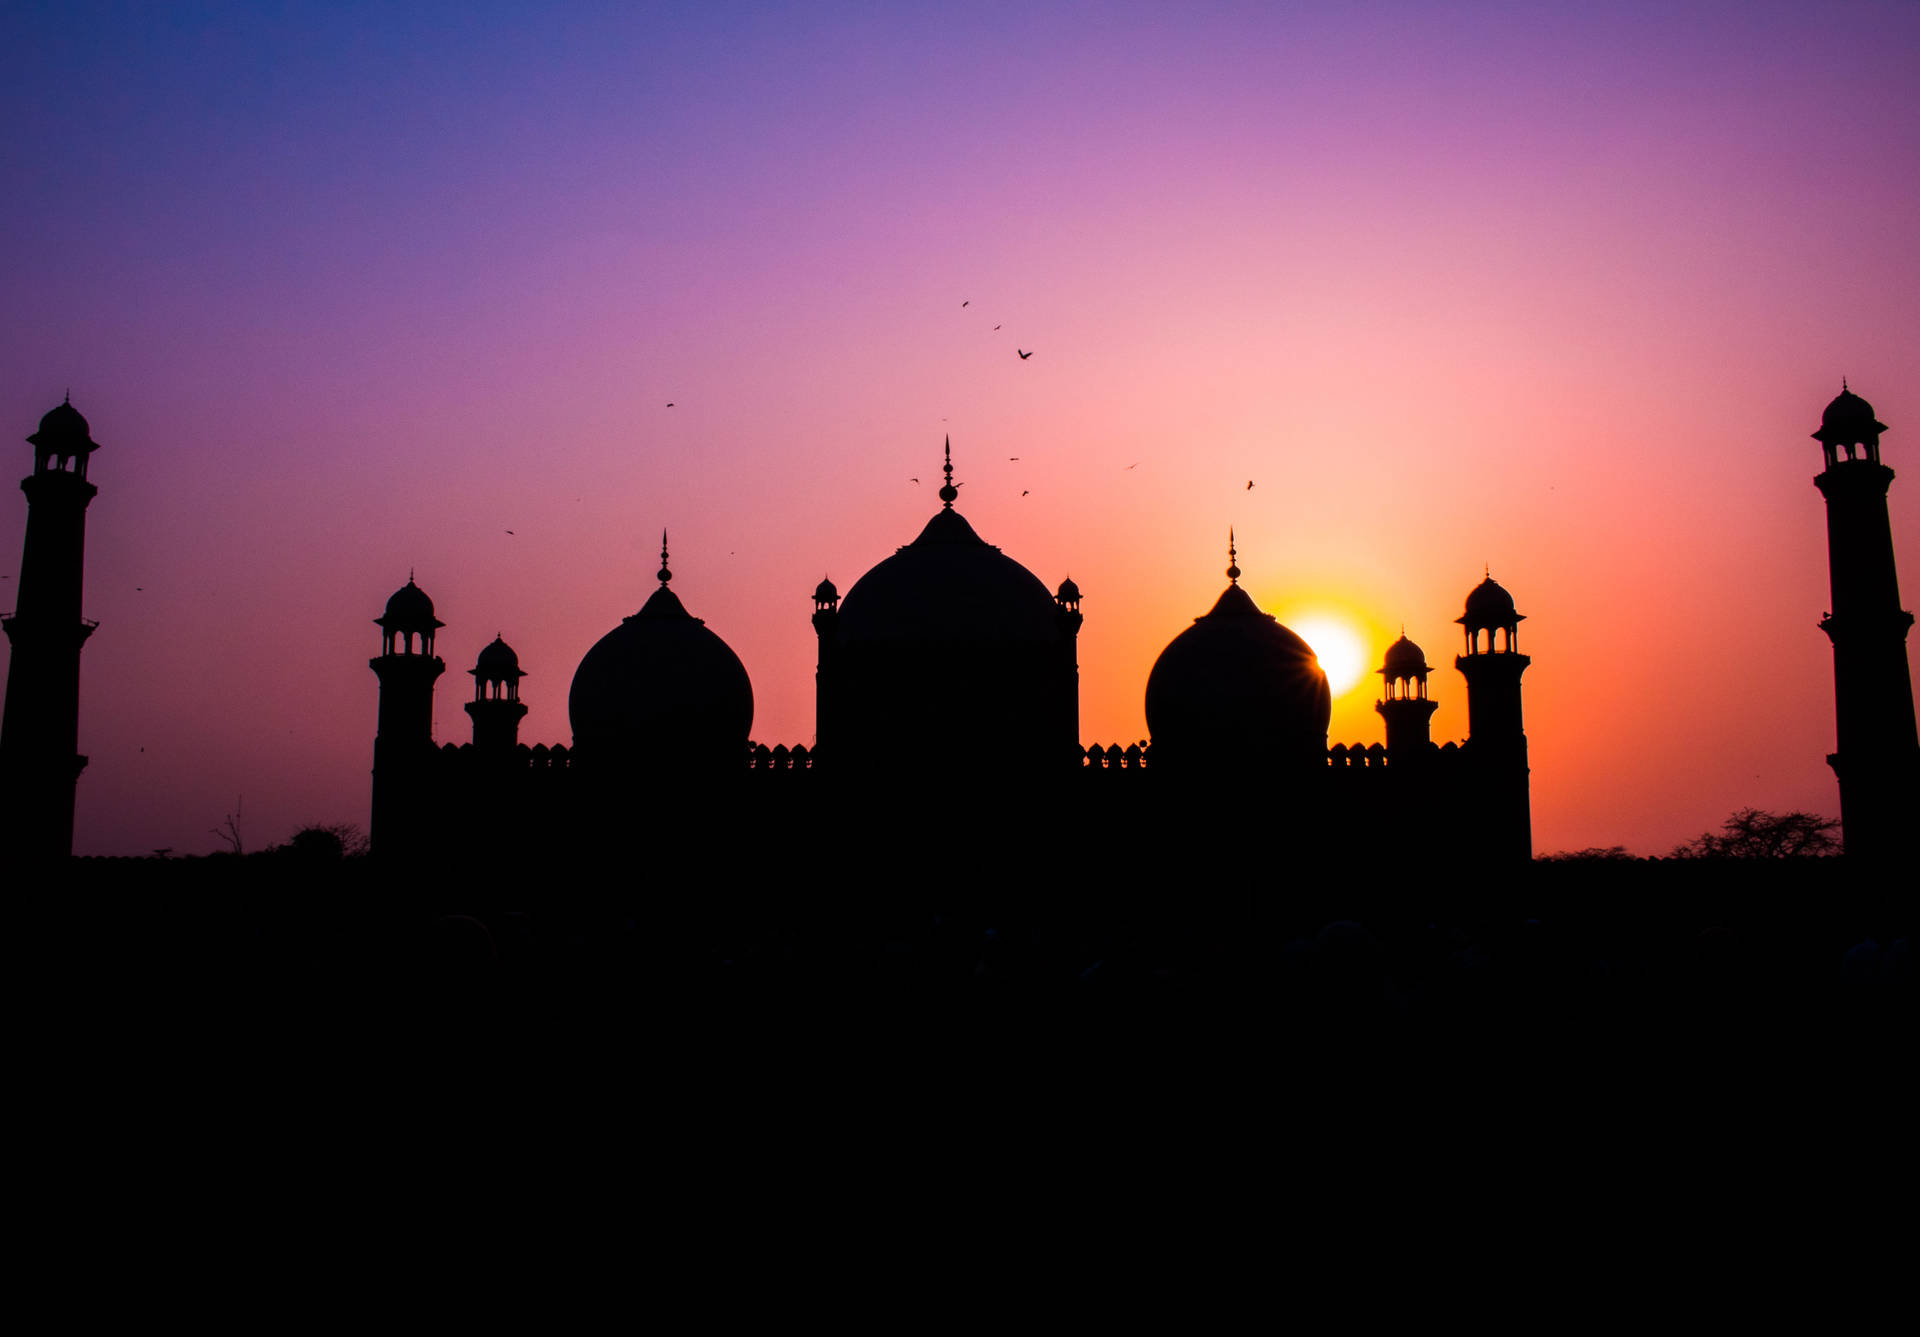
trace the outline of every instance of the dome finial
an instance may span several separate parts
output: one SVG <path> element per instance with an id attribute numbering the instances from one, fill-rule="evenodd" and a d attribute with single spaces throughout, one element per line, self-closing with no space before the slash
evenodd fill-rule
<path id="1" fill-rule="evenodd" d="M 943 467 L 945 482 L 938 495 L 943 502 L 943 509 L 951 510 L 953 503 L 957 498 L 957 490 L 952 480 L 953 470 L 951 462 L 951 451 L 950 436 L 948 434 L 945 445 L 945 461 Z"/>
<path id="2" fill-rule="evenodd" d="M 1843 375 L 1843 393 L 1850 393 L 1848 385 L 1847 378 Z"/>
<path id="3" fill-rule="evenodd" d="M 1237 556 L 1234 531 L 1230 525 L 1229 542 L 1229 566 L 1226 571 L 1230 581 L 1236 585 L 1241 572 L 1237 565 Z"/>
<path id="4" fill-rule="evenodd" d="M 668 538 L 667 531 L 663 526 L 661 557 L 661 567 L 656 576 L 664 589 L 672 577 L 669 567 L 668 554 Z"/>

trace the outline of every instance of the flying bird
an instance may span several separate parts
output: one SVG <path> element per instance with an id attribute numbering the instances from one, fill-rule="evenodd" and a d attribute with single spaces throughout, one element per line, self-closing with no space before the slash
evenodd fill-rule
<path id="1" fill-rule="evenodd" d="M 512 529 L 508 529 L 504 532 L 509 535 L 514 535 L 515 531 L 510 530 Z"/>
<path id="2" fill-rule="evenodd" d="M 1029 490 L 1022 490 L 1021 496 L 1029 495 Z"/>
<path id="3" fill-rule="evenodd" d="M 909 481 L 917 485 L 921 481 L 916 477 L 909 480 Z"/>
<path id="4" fill-rule="evenodd" d="M 1126 470 L 1131 470 L 1137 468 L 1138 462 L 1126 466 Z"/>
<path id="5" fill-rule="evenodd" d="M 969 301 L 963 301 L 962 306 L 964 308 L 971 304 Z"/>
<path id="6" fill-rule="evenodd" d="M 1249 480 L 1246 485 L 1246 490 L 1252 490 L 1254 484 L 1252 480 Z"/>
<path id="7" fill-rule="evenodd" d="M 1020 350 L 1017 349 L 1020 359 L 1024 360 L 1028 359 L 1033 355 L 1032 352 Z"/>
<path id="8" fill-rule="evenodd" d="M 1008 457 L 1010 461 L 1018 461 L 1021 457 Z"/>
<path id="9" fill-rule="evenodd" d="M 1002 326 L 998 324 L 992 328 L 996 331 L 1001 330 Z"/>

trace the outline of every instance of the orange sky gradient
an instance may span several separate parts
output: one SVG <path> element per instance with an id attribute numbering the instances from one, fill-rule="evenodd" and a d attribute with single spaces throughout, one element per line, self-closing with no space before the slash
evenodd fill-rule
<path id="1" fill-rule="evenodd" d="M 1920 474 L 1920 124 L 1910 94 L 1920 13 L 1907 5 L 1532 16 L 1506 8 L 1171 12 L 1151 9 L 741 19 L 601 15 L 535 34 L 512 7 L 426 33 L 303 11 L 146 31 L 128 20 L 91 46 L 29 16 L 7 33 L 39 72 L 4 96 L 26 205 L 2 225 L 12 261 L 0 419 L 21 439 L 68 388 L 94 431 L 86 611 L 102 623 L 83 655 L 78 853 L 202 852 L 239 796 L 255 844 L 313 822 L 366 821 L 376 697 L 374 616 L 412 568 L 445 622 L 436 733 L 463 742 L 474 655 L 499 631 L 522 657 L 525 742 L 567 742 L 566 689 L 580 656 L 652 589 L 661 526 L 671 528 L 675 592 L 739 653 L 754 681 L 758 741 L 813 741 L 811 589 L 828 572 L 843 592 L 930 516 L 947 433 L 967 520 L 1051 587 L 1070 573 L 1085 593 L 1080 651 L 1084 742 L 1138 741 L 1152 660 L 1222 589 L 1230 524 L 1249 593 L 1284 622 L 1318 611 L 1351 619 L 1377 658 L 1403 625 L 1434 666 L 1435 740 L 1466 736 L 1456 616 L 1487 567 L 1520 607 L 1537 851 L 1614 844 L 1658 854 L 1744 805 L 1837 813 L 1823 514 L 1812 431 L 1844 374 L 1881 417 L 1905 603 L 1914 602 Z M 1330 742 L 1381 741 L 1372 676 L 1335 700 Z M 195 91 L 181 59 L 211 52 L 265 62 L 228 91 Z M 16 579 L 26 503 L 0 504 L 0 569 Z M 114 83 L 102 106 L 73 106 L 50 90 L 79 77 Z M 939 739 L 940 705 L 911 727 Z"/>

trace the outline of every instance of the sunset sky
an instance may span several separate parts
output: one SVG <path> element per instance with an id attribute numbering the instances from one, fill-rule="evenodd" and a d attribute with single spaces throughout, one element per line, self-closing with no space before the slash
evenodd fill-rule
<path id="1" fill-rule="evenodd" d="M 1520 606 L 1537 850 L 1616 844 L 1657 854 L 1744 805 L 1837 813 L 1824 522 L 1813 428 L 1844 375 L 1892 428 L 1884 444 L 1906 607 L 1920 595 L 1920 4 L 1004 4 L 1000 5 L 9 5 L 0 19 L 0 146 L 10 200 L 0 223 L 0 461 L 29 472 L 28 434 L 68 388 L 94 433 L 85 612 L 102 623 L 84 651 L 76 853 L 204 852 L 238 799 L 251 845 L 368 814 L 379 612 L 412 568 L 445 622 L 436 736 L 465 742 L 474 655 L 500 631 L 526 668 L 524 742 L 568 742 L 566 687 L 583 653 L 652 590 L 661 526 L 671 528 L 675 591 L 747 664 L 763 743 L 813 741 L 812 586 L 828 572 L 844 591 L 931 515 L 945 434 L 973 527 L 1052 586 L 1070 573 L 1086 595 L 1080 649 L 1084 742 L 1144 738 L 1143 686 L 1157 652 L 1219 594 L 1231 524 L 1249 592 L 1290 626 L 1331 618 L 1364 635 L 1372 665 L 1403 624 L 1435 665 L 1436 739 L 1466 736 L 1455 616 L 1487 567 Z M 1336 700 L 1331 742 L 1382 740 L 1373 677 Z M 0 609 L 11 609 L 27 504 L 0 500 Z"/>

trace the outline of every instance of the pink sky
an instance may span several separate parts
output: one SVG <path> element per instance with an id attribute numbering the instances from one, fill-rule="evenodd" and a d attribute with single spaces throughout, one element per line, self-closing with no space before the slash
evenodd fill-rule
<path id="1" fill-rule="evenodd" d="M 1051 586 L 1070 572 L 1085 592 L 1081 714 L 1087 743 L 1142 738 L 1145 677 L 1159 649 L 1218 595 L 1231 523 L 1250 592 L 1283 619 L 1322 607 L 1361 622 L 1377 656 L 1403 623 L 1435 665 L 1436 739 L 1466 734 L 1453 619 L 1486 564 L 1520 604 L 1537 849 L 1620 843 L 1658 853 L 1743 805 L 1836 812 L 1824 530 L 1813 429 L 1844 374 L 1887 423 L 1894 530 L 1911 607 L 1920 483 L 1920 119 L 1914 101 L 1920 10 L 1908 5 L 1511 7 L 1034 6 L 605 11 L 461 6 L 409 16 L 327 7 L 17 12 L 0 23 L 21 72 L 2 94 L 10 182 L 0 418 L 22 439 L 68 387 L 94 430 L 86 611 L 103 624 L 83 655 L 78 852 L 201 851 L 240 795 L 252 842 L 367 815 L 380 606 L 413 567 L 446 623 L 437 736 L 463 742 L 473 656 L 501 631 L 526 667 L 524 741 L 569 742 L 564 701 L 574 665 L 652 586 L 660 527 L 672 528 L 676 592 L 739 652 L 754 681 L 759 741 L 812 741 L 811 587 L 827 571 L 843 589 L 924 524 L 947 432 L 968 520 Z M 1336 701 L 1332 742 L 1382 739 L 1366 686 Z M 0 570 L 16 580 L 26 502 L 0 503 Z"/>

